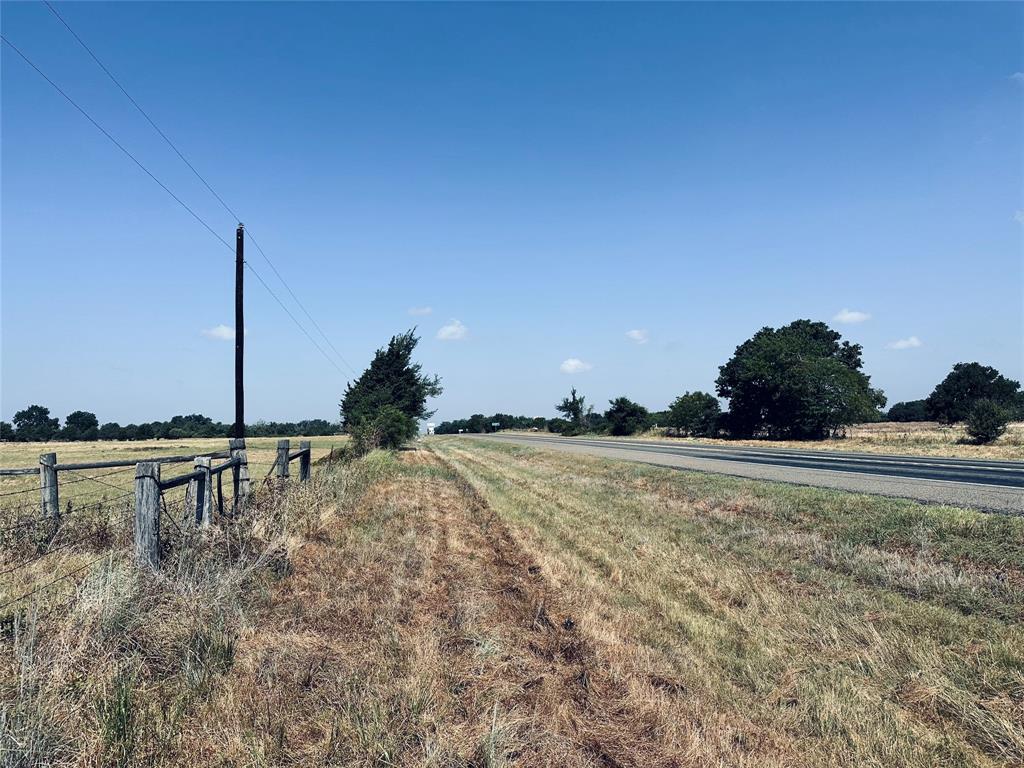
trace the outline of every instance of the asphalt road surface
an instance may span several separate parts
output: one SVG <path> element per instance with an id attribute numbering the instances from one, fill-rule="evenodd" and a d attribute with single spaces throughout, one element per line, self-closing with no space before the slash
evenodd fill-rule
<path id="1" fill-rule="evenodd" d="M 492 434 L 469 437 L 509 442 L 537 447 L 679 468 L 906 498 L 1009 514 L 1024 515 L 1024 462 L 994 461 L 787 449 L 719 446 L 652 441 L 552 437 L 514 434 Z"/>

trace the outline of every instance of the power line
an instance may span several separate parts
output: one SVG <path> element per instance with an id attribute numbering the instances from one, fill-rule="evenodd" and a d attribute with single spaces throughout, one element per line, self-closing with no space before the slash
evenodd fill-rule
<path id="1" fill-rule="evenodd" d="M 235 251 L 228 242 L 222 237 L 202 218 L 173 192 L 85 110 L 76 102 L 5 36 L 0 33 L 0 39 L 14 51 L 49 84 L 85 117 L 109 140 L 128 157 L 183 208 L 232 253 Z M 245 261 L 245 264 L 306 337 L 310 340 L 325 359 L 344 376 L 344 373 L 337 364 L 323 349 L 295 317 L 252 265 Z"/>
<path id="2" fill-rule="evenodd" d="M 273 271 L 280 281 L 285 287 L 296 303 L 334 352 L 335 354 L 354 375 L 358 375 L 355 370 L 333 344 L 317 322 L 294 293 L 290 287 L 264 252 L 249 230 L 244 230 L 250 240 L 270 266 Z"/>
<path id="3" fill-rule="evenodd" d="M 275 293 L 271 289 L 255 269 L 246 261 L 245 264 L 264 287 L 303 333 L 335 368 L 343 377 L 345 374 L 333 359 L 329 357 L 315 340 L 298 321 L 291 312 Z M 239 333 L 238 328 L 234 332 Z"/>
<path id="4" fill-rule="evenodd" d="M 116 86 L 157 132 L 232 217 L 236 221 L 242 220 L 224 201 L 188 160 L 178 148 L 130 94 L 68 23 L 48 0 L 43 1 L 51 12 L 66 28 Z"/>
<path id="5" fill-rule="evenodd" d="M 61 95 L 112 142 L 117 147 L 206 229 L 232 252 L 233 250 L 228 242 L 222 237 L 204 220 L 191 208 L 176 195 L 130 152 L 107 131 L 83 108 L 76 102 L 52 80 L 16 46 L 6 37 L 6 36 L 0 35 L 0 39 L 14 51 Z"/>
<path id="6" fill-rule="evenodd" d="M 199 180 L 236 222 L 243 220 L 223 199 L 197 170 L 182 152 L 124 87 L 99 58 L 48 0 L 43 1 L 51 12 L 63 25 L 102 70 Z M 297 305 L 310 321 L 338 358 L 355 375 L 356 371 L 336 348 L 319 324 L 303 304 L 248 229 L 249 238 Z"/>

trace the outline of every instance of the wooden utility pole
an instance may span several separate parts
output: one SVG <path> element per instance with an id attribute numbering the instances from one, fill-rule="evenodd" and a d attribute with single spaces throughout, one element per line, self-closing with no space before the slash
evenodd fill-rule
<path id="1" fill-rule="evenodd" d="M 236 231 L 235 297 L 235 414 L 234 437 L 240 439 L 245 437 L 244 407 L 243 360 L 245 327 L 244 322 L 243 295 L 244 263 L 244 227 L 240 222 Z"/>

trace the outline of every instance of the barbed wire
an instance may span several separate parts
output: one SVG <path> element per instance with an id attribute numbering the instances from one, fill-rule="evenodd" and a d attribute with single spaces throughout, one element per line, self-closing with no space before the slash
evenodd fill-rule
<path id="1" fill-rule="evenodd" d="M 42 559 L 52 554 L 56 553 L 85 542 L 89 538 L 96 538 L 96 531 L 90 536 L 84 536 L 70 540 L 58 546 L 49 549 L 0 572 L 0 576 L 5 576 Z M 109 528 L 115 530 L 133 521 L 131 518 L 127 518 L 113 525 Z"/>
<path id="2" fill-rule="evenodd" d="M 0 611 L 5 609 L 31 596 L 47 589 L 89 568 L 100 561 L 110 556 L 110 551 L 67 573 L 33 589 L 20 595 L 19 596 L 0 605 Z"/>
<path id="3" fill-rule="evenodd" d="M 74 479 L 62 481 L 58 480 L 58 488 L 63 485 L 69 485 L 90 480 L 115 489 L 121 491 L 126 490 L 123 487 L 104 482 L 101 478 L 123 473 L 129 471 L 134 470 L 134 466 L 130 466 L 122 468 L 96 476 L 89 476 L 81 474 L 81 470 L 63 469 L 58 470 L 58 472 L 69 472 L 76 476 Z M 28 493 L 37 492 L 40 490 L 38 486 L 31 486 L 31 487 L 0 493 L 0 497 L 4 497 Z"/>
<path id="4" fill-rule="evenodd" d="M 135 469 L 134 465 L 97 476 L 92 476 L 82 475 L 80 470 L 65 469 L 60 471 L 65 472 L 69 472 L 76 476 L 78 480 L 68 482 L 78 482 L 88 480 L 98 483 L 122 492 L 127 489 L 102 480 L 101 478 Z"/>
<path id="5" fill-rule="evenodd" d="M 61 514 L 59 519 L 63 520 L 70 516 L 77 517 L 82 512 L 92 508 L 101 508 L 108 505 L 112 505 L 121 500 L 134 496 L 134 491 L 130 491 L 121 495 L 108 498 L 89 504 L 72 507 Z M 31 519 L 13 525 L 6 528 L 0 529 L 0 534 L 32 525 L 50 523 L 54 518 L 47 516 L 38 516 Z"/>

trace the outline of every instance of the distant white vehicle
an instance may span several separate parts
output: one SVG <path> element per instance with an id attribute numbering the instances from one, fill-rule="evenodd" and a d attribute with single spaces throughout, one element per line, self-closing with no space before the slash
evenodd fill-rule
<path id="1" fill-rule="evenodd" d="M 428 435 L 434 435 L 435 433 L 435 424 L 433 423 L 428 423 L 426 426 Z"/>

